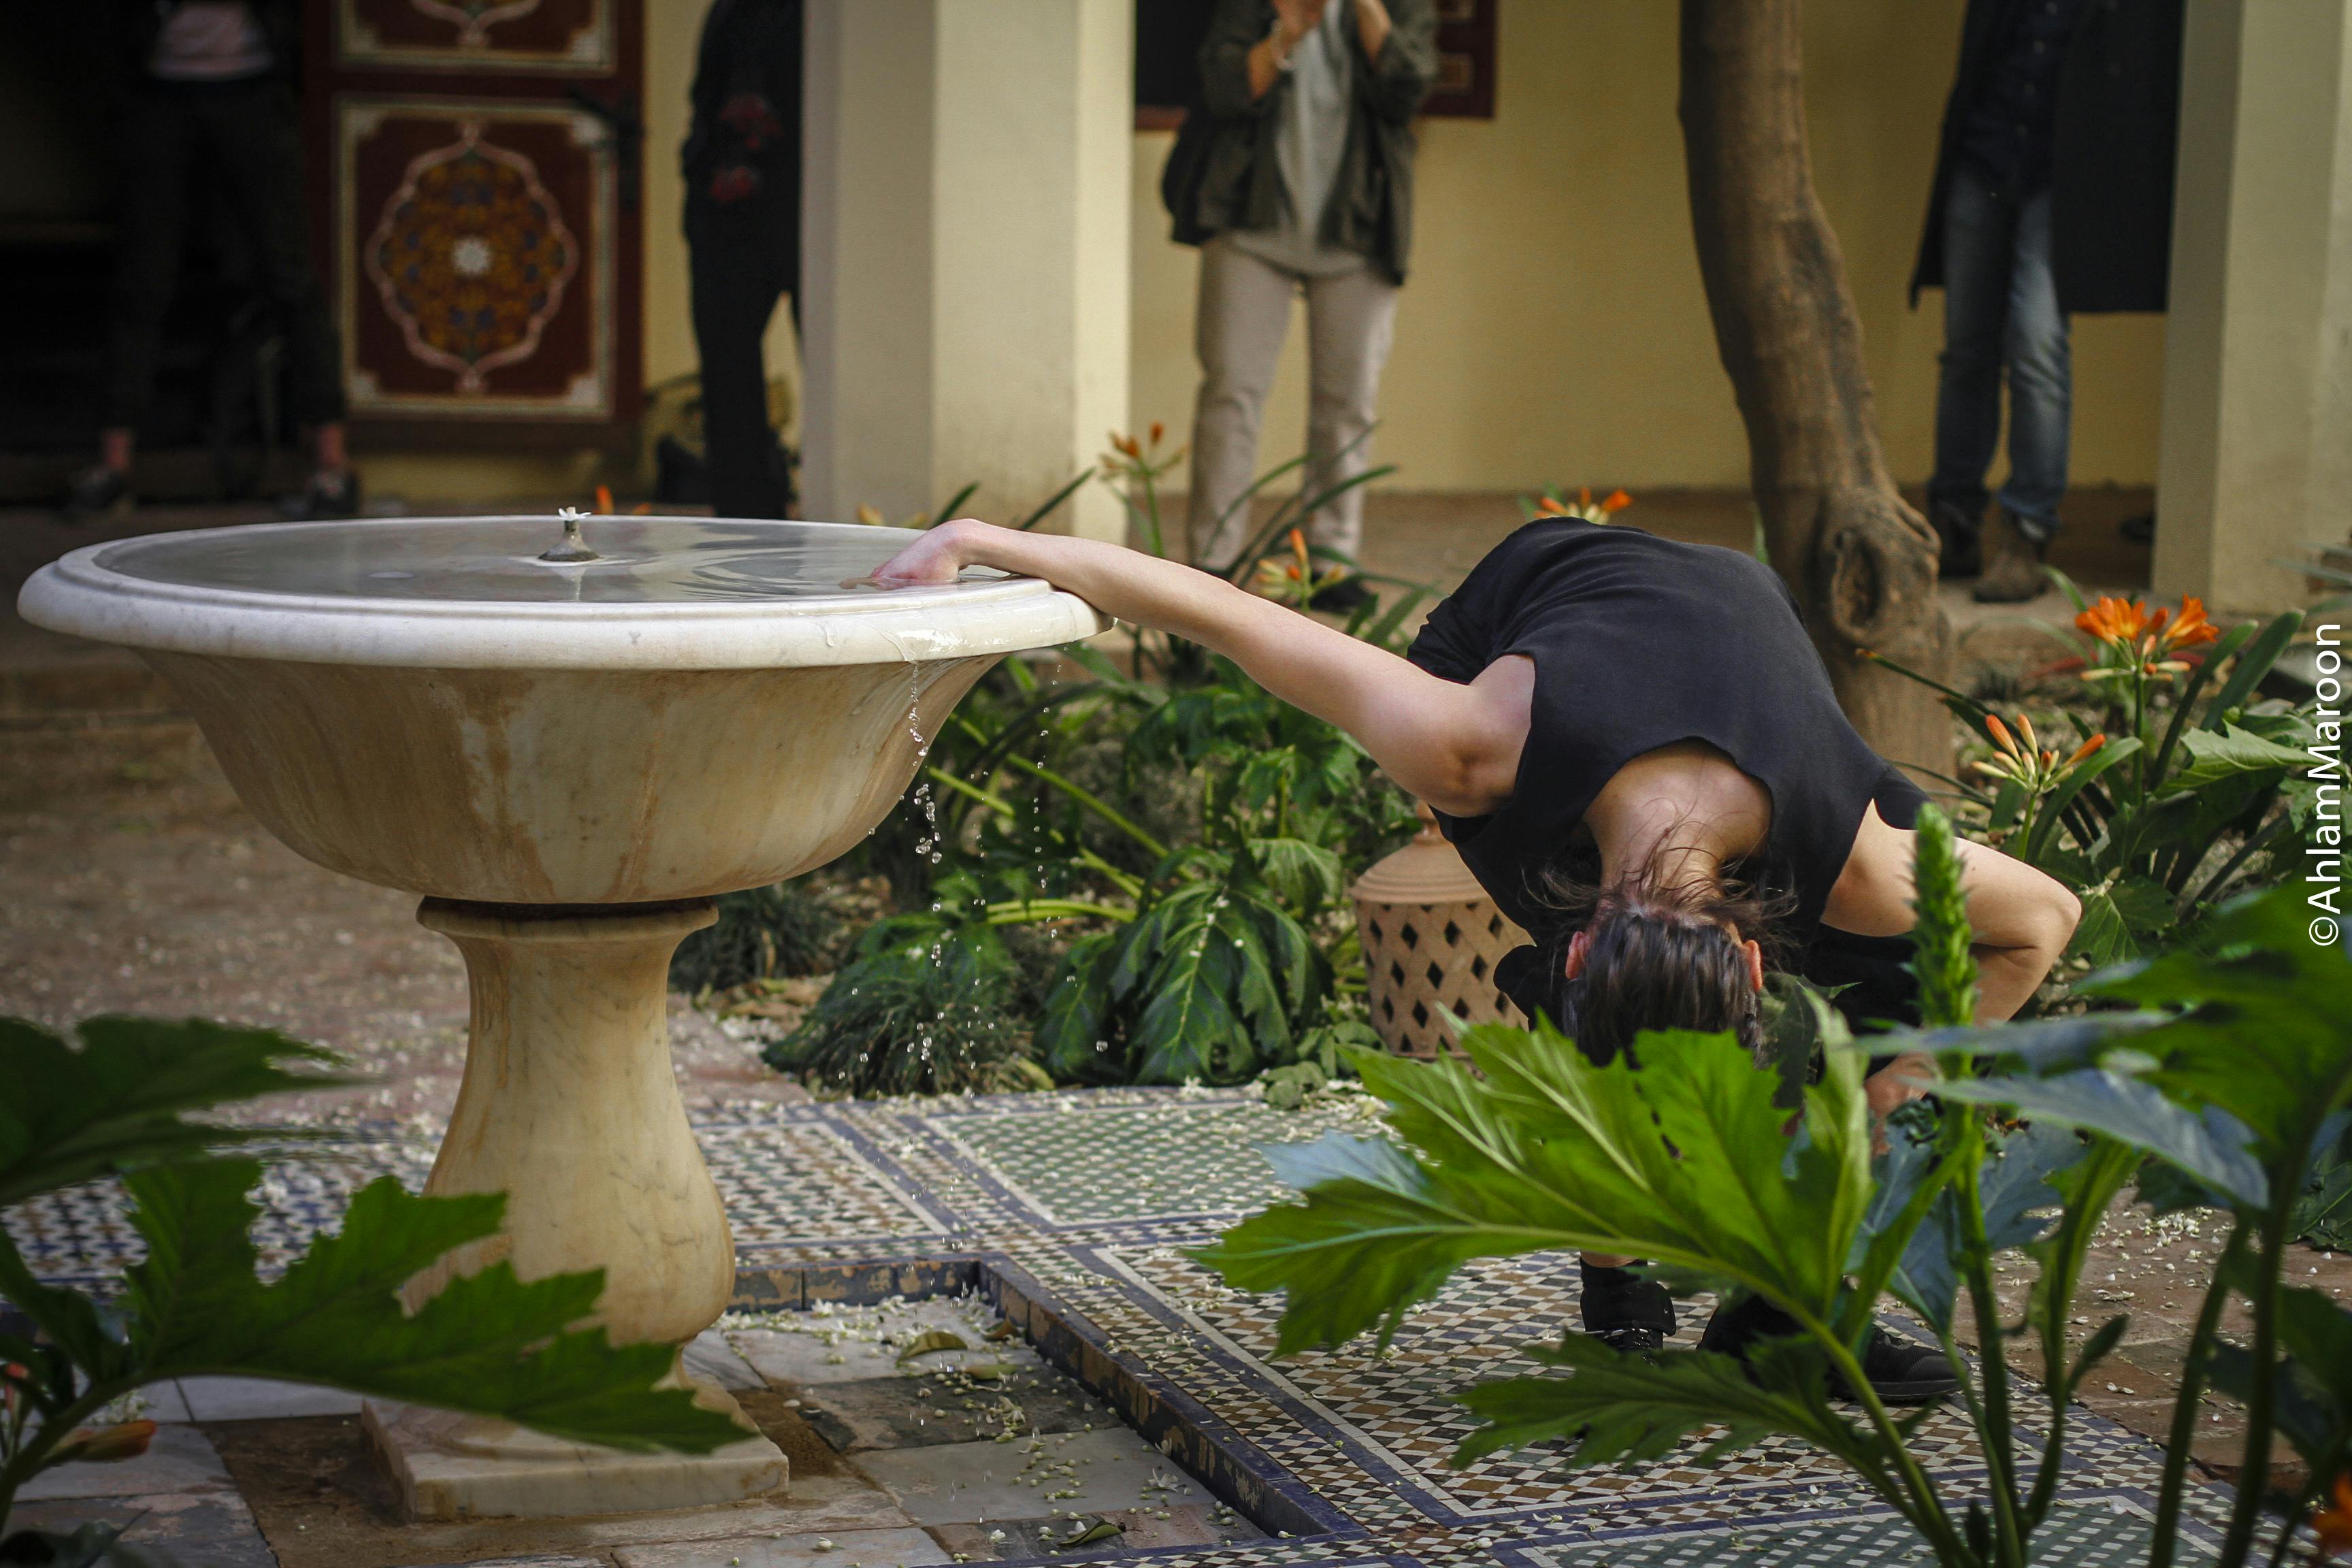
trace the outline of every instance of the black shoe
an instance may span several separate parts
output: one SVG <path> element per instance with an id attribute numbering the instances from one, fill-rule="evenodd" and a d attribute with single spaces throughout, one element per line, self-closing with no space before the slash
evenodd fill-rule
<path id="1" fill-rule="evenodd" d="M 1661 1285 L 1625 1268 L 1594 1266 L 1580 1259 L 1580 1310 L 1585 1334 L 1622 1352 L 1644 1354 L 1658 1352 L 1677 1327 L 1673 1296 Z"/>
<path id="2" fill-rule="evenodd" d="M 120 517 L 128 513 L 133 503 L 126 475 L 101 463 L 83 470 L 75 476 L 59 508 L 60 517 L 68 523 L 78 524 L 103 518 Z"/>
<path id="3" fill-rule="evenodd" d="M 1883 1328 L 1875 1328 L 1862 1357 L 1864 1375 L 1882 1403 L 1892 1405 L 1923 1405 L 1938 1401 L 1958 1391 L 1961 1381 L 1950 1363 L 1939 1350 L 1898 1337 Z M 1841 1375 L 1832 1371 L 1829 1385 L 1833 1397 L 1851 1402 L 1857 1397 Z"/>
<path id="4" fill-rule="evenodd" d="M 1864 1376 L 1883 1404 L 1916 1405 L 1937 1401 L 1958 1390 L 1959 1379 L 1941 1352 L 1895 1337 L 1883 1328 L 1874 1328 L 1863 1355 Z M 1759 1297 L 1748 1297 L 1729 1309 L 1717 1311 L 1702 1337 L 1700 1349 L 1733 1354 L 1745 1362 L 1749 1348 L 1759 1340 L 1794 1336 L 1801 1331 L 1793 1321 Z M 1832 1396 L 1851 1402 L 1856 1395 L 1833 1370 L 1829 1381 Z"/>
<path id="5" fill-rule="evenodd" d="M 1938 573 L 1940 580 L 1956 581 L 1975 578 L 1981 571 L 1980 518 L 1969 517 L 1964 510 L 1949 502 L 1930 501 L 1929 521 L 1940 542 Z"/>
<path id="6" fill-rule="evenodd" d="M 1309 607 L 1316 611 L 1349 615 L 1376 600 L 1376 595 L 1364 583 L 1360 576 L 1350 575 L 1316 591 L 1309 602 Z"/>
<path id="7" fill-rule="evenodd" d="M 353 518 L 360 514 L 360 487 L 355 471 L 346 468 L 335 473 L 322 470 L 314 474 L 303 492 L 280 499 L 279 514 L 289 521 L 320 521 Z"/>

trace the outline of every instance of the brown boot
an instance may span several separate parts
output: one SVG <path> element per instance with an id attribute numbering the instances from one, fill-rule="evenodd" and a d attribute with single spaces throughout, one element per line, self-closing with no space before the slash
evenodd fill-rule
<path id="1" fill-rule="evenodd" d="M 2031 602 L 2049 588 L 2050 583 L 2042 564 L 2047 542 L 2034 539 L 2023 530 L 2017 516 L 2003 508 L 1984 532 L 1984 561 L 1981 574 L 1971 594 L 1977 603 L 2011 604 Z"/>

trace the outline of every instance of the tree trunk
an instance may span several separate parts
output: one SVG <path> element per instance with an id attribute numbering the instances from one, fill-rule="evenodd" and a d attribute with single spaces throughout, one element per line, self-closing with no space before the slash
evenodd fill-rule
<path id="1" fill-rule="evenodd" d="M 1813 189 L 1805 134 L 1799 0 L 1682 0 L 1680 114 L 1697 253 L 1720 356 L 1733 384 L 1750 446 L 1752 486 L 1771 561 L 1795 595 L 1845 711 L 1864 739 L 1889 761 L 1949 773 L 1954 751 L 1950 721 L 1932 692 L 1860 657 L 1868 648 L 1940 678 L 1949 660 L 1951 628 L 1934 595 L 1937 552 L 1931 529 L 1899 496 L 1883 458 L 1861 339 L 1840 250 Z"/>

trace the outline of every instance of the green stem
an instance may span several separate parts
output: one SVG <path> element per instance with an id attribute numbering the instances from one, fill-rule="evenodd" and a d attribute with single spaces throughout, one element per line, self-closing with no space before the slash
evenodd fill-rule
<path id="1" fill-rule="evenodd" d="M 1079 918 L 1104 918 L 1121 923 L 1132 922 L 1135 911 L 1084 900 L 1062 899 L 1012 900 L 984 906 L 990 925 L 1021 924 Z"/>
<path id="2" fill-rule="evenodd" d="M 1917 1511 L 1912 1521 L 1944 1563 L 1971 1564 L 1979 1561 L 1954 1528 L 1933 1481 L 1902 1437 L 1901 1433 L 1863 1372 L 1859 1357 L 1826 1326 L 1807 1319 L 1807 1328 L 1827 1348 L 1832 1361 L 1864 1408 L 1873 1428 L 1895 1458 L 1896 1470 Z"/>
<path id="3" fill-rule="evenodd" d="M 2278 1356 L 2277 1321 L 2282 1258 L 2293 1202 L 2299 1194 L 2300 1183 L 2273 1179 L 2273 1201 L 2261 1224 L 2261 1259 L 2252 1302 L 2252 1383 L 2246 1402 L 2247 1425 L 2231 1521 L 2220 1558 L 2221 1568 L 2240 1568 L 2249 1554 L 2268 1487 L 2270 1457 L 2275 1417 L 2275 1388 Z M 2308 1167 L 2308 1139 L 2294 1145 L 2299 1157 L 2282 1162 L 2275 1169 L 2299 1173 Z"/>
<path id="4" fill-rule="evenodd" d="M 1978 1435 L 1987 1460 L 2000 1559 L 2010 1568 L 2024 1568 L 2027 1531 L 2020 1520 L 2012 1413 L 1999 1304 L 1990 1273 L 1990 1247 L 1984 1225 L 1981 1184 L 1984 1112 L 1973 1111 L 1968 1116 L 1971 1135 L 1963 1146 L 1958 1192 L 1965 1278 L 1978 1331 L 1983 1400 Z"/>
<path id="5" fill-rule="evenodd" d="M 2202 902 L 2209 901 L 2226 887 L 2230 879 L 2246 860 L 2269 844 L 2292 820 L 2289 814 L 2282 812 L 2256 833 L 2249 836 L 2242 847 L 2195 892 L 2184 894 L 2176 906 L 2176 919 Z"/>
<path id="6" fill-rule="evenodd" d="M 2082 1267 L 2100 1219 L 2142 1158 L 2137 1150 L 2110 1139 L 2099 1139 L 2086 1159 L 2097 1166 L 2085 1175 L 2076 1201 L 2063 1212 L 2058 1229 L 2047 1241 L 2039 1294 L 2043 1317 L 2036 1326 L 2042 1351 L 2044 1387 L 2052 1407 L 2051 1423 L 2025 1514 L 2029 1530 L 2040 1526 L 2053 1501 L 2062 1472 L 2067 1407 L 2084 1368 L 2068 1369 L 2066 1327 L 2077 1292 Z"/>
<path id="7" fill-rule="evenodd" d="M 1098 797 L 1061 775 L 1015 754 L 1008 753 L 1003 760 L 1005 764 L 1024 773 L 1064 793 L 1132 838 L 1156 858 L 1164 858 L 1169 852 L 1165 845 Z"/>
<path id="8" fill-rule="evenodd" d="M 2187 1472 L 2210 1356 L 2230 1291 L 2227 1281 L 2243 1250 L 2247 1226 L 2242 1220 L 2236 1225 L 2216 1267 L 2189 1342 L 2160 1483 L 2148 1568 L 2170 1568 L 2182 1506 Z"/>
<path id="9" fill-rule="evenodd" d="M 88 1418 L 135 1386 L 119 1382 L 94 1383 L 80 1398 L 60 1408 L 12 1453 L 5 1466 L 0 1466 L 0 1531 L 4 1529 L 13 1511 L 14 1498 L 24 1484 L 58 1462 L 48 1458 L 61 1442 L 84 1425 Z"/>

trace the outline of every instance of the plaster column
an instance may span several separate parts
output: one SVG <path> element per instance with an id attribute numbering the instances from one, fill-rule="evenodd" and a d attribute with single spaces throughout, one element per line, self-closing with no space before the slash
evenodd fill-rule
<path id="1" fill-rule="evenodd" d="M 2197 0 L 2187 7 L 2178 179 L 2166 346 L 2155 586 L 2159 595 L 2200 594 L 2222 610 L 2258 611 L 2303 602 L 2303 579 L 2273 559 L 2300 557 L 2308 543 L 2344 542 L 2352 531 L 2352 0 Z"/>
<path id="2" fill-rule="evenodd" d="M 1002 521 L 1025 513 L 1099 458 L 1108 431 L 1125 428 L 1128 414 L 1132 16 L 1123 0 L 811 0 L 807 24 L 803 228 L 803 486 L 807 516 L 846 521 L 865 502 L 894 521 L 937 507 L 970 480 L 981 486 L 969 510 Z M 1055 517 L 1055 526 L 1106 539 L 1123 535 L 1123 509 L 1104 487 L 1089 484 Z"/>

